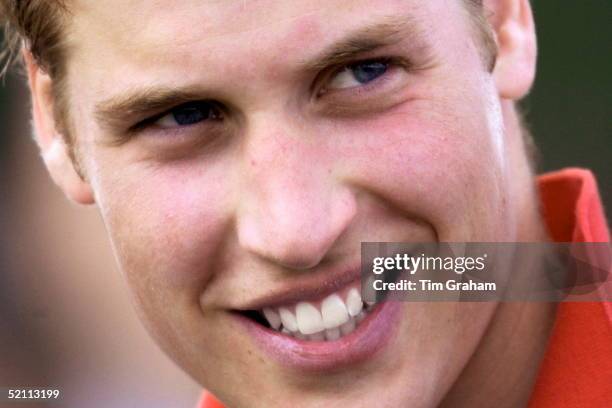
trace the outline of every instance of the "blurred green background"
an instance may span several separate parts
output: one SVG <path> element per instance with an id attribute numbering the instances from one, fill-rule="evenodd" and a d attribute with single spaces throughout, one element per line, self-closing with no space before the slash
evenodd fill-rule
<path id="1" fill-rule="evenodd" d="M 612 0 L 560 1 L 540 1 L 532 1 L 538 34 L 539 52 L 538 73 L 534 89 L 523 105 L 527 113 L 527 117 L 541 154 L 541 170 L 550 170 L 568 166 L 579 166 L 589 168 L 594 171 L 597 177 L 609 220 L 612 213 Z"/>

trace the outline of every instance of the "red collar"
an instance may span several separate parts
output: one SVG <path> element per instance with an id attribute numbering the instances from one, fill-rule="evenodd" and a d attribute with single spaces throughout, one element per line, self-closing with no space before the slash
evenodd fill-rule
<path id="1" fill-rule="evenodd" d="M 529 408 L 609 407 L 612 400 L 612 302 L 593 302 L 591 303 L 561 303 L 558 308 L 555 324 L 530 403 Z M 589 171 L 580 169 L 568 169 L 542 176 L 538 179 L 540 191 L 543 215 L 552 237 L 555 241 L 566 242 L 610 242 L 610 235 L 594 177 Z"/>
<path id="2" fill-rule="evenodd" d="M 556 321 L 550 341 L 529 406 L 533 408 L 609 407 L 612 399 L 612 302 L 593 303 L 563 303 L 559 305 Z M 594 176 L 586 169 L 566 169 L 538 177 L 543 217 L 553 240 L 560 242 L 610 242 L 610 236 Z M 209 392 L 205 392 L 197 408 L 224 408 Z"/>

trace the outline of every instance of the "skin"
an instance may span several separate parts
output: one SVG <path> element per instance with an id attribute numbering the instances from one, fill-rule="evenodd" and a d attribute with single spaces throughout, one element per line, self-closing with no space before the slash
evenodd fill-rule
<path id="1" fill-rule="evenodd" d="M 70 47 L 67 82 L 71 132 L 83 178 L 78 175 L 53 116 L 52 80 L 26 55 L 38 142 L 52 177 L 73 201 L 98 206 L 142 320 L 161 347 L 193 377 L 231 407 L 455 406 L 523 406 L 529 396 L 553 315 L 551 307 L 487 303 L 404 304 L 402 323 L 387 348 L 367 362 L 335 371 L 312 374 L 283 367 L 262 352 L 228 312 L 285 288 L 306 286 L 359 261 L 360 241 L 532 241 L 543 240 L 531 175 L 513 102 L 528 93 L 535 71 L 535 35 L 528 1 L 485 1 L 500 52 L 493 72 L 485 66 L 476 36 L 459 1 L 379 0 L 374 8 L 370 1 L 272 1 L 73 1 L 68 40 Z M 395 57 L 412 61 L 410 66 L 392 66 L 381 79 L 362 88 L 334 89 L 337 67 L 306 68 L 320 53 L 355 30 L 389 21 L 401 16 L 412 23 L 395 43 L 355 58 Z M 222 121 L 209 121 L 181 129 L 161 127 L 160 122 L 132 133 L 127 130 L 145 117 L 126 116 L 125 106 L 117 103 L 127 91 L 162 86 L 165 90 L 190 89 L 196 99 L 215 99 L 227 107 Z"/>

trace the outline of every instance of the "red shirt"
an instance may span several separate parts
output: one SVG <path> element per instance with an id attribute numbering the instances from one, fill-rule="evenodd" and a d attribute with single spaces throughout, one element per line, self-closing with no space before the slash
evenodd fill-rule
<path id="1" fill-rule="evenodd" d="M 612 302 L 594 302 L 592 303 L 559 303 L 555 324 L 530 403 L 529 408 L 612 408 Z M 610 236 L 594 177 L 589 171 L 577 169 L 568 169 L 540 177 L 539 181 L 544 217 L 552 238 L 556 241 L 565 242 L 610 242 Z"/>
<path id="2" fill-rule="evenodd" d="M 545 355 L 528 408 L 612 408 L 612 302 L 592 302 L 574 303 L 559 303 L 556 319 Z M 590 171 L 581 169 L 567 169 L 543 175 L 538 178 L 544 220 L 554 241 L 561 242 L 610 242 L 610 235 L 594 177 Z M 197 408 L 224 408 L 209 392 L 205 392 Z"/>

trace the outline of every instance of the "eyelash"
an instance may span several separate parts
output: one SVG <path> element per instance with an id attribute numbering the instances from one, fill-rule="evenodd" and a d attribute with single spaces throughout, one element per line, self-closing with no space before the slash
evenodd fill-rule
<path id="1" fill-rule="evenodd" d="M 373 91 L 385 83 L 394 70 L 401 67 L 406 67 L 407 65 L 404 60 L 388 57 L 382 57 L 380 58 L 373 58 L 354 61 L 340 65 L 324 71 L 320 77 L 320 81 L 315 80 L 314 92 L 313 95 L 317 98 L 324 97 L 328 94 L 348 94 L 356 97 Z M 368 82 L 357 86 L 337 89 L 326 89 L 325 87 L 333 79 L 347 69 L 366 63 L 384 63 L 387 67 L 386 71 L 379 76 Z M 214 101 L 206 100 L 196 100 L 183 103 L 145 119 L 130 127 L 129 131 L 135 133 L 155 126 L 156 122 L 168 115 L 187 105 L 202 103 L 209 103 L 222 113 L 221 118 L 212 120 L 208 119 L 193 124 L 166 128 L 160 127 L 158 130 L 166 132 L 174 132 L 200 125 L 204 123 L 223 121 L 224 111 L 223 106 Z M 317 82 L 322 82 L 322 86 L 316 86 Z"/>
<path id="2" fill-rule="evenodd" d="M 342 92 L 359 90 L 359 92 L 367 91 L 380 85 L 380 81 L 383 81 L 389 74 L 389 72 L 398 66 L 398 62 L 392 58 L 388 57 L 384 57 L 382 58 L 373 58 L 355 61 L 348 63 L 346 63 L 328 70 L 329 74 L 324 74 L 322 82 L 324 83 L 316 92 L 317 97 L 321 96 L 328 92 Z M 386 65 L 386 71 L 379 76 L 364 84 L 357 86 L 345 88 L 341 88 L 337 90 L 329 90 L 325 88 L 336 76 L 342 73 L 346 70 L 361 65 L 365 65 L 369 63 L 381 63 Z"/>
<path id="3" fill-rule="evenodd" d="M 149 117 L 137 123 L 129 128 L 129 132 L 135 133 L 155 126 L 158 121 L 168 115 L 180 109 L 195 105 L 208 104 L 219 112 L 219 118 L 204 120 L 207 122 L 213 122 L 222 121 L 225 114 L 225 111 L 219 103 L 209 100 L 195 100 L 182 103 L 162 112 Z M 197 122 L 191 125 L 177 126 L 173 128 L 168 127 L 166 128 L 159 126 L 160 130 L 167 131 L 171 131 L 182 128 L 186 128 L 200 124 L 201 122 Z"/>

